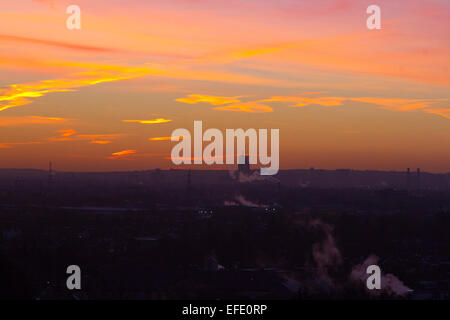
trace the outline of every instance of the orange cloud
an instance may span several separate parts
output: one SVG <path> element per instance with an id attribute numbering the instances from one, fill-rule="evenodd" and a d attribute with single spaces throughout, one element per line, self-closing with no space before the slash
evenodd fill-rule
<path id="1" fill-rule="evenodd" d="M 213 96 L 196 94 L 192 94 L 187 96 L 187 98 L 182 98 L 176 99 L 176 101 L 189 104 L 204 103 L 208 103 L 214 105 L 222 105 L 229 104 L 225 106 L 215 107 L 214 110 L 229 111 L 242 112 L 253 113 L 257 113 L 272 112 L 273 110 L 271 107 L 260 103 L 258 101 L 242 102 L 238 99 L 242 96 L 229 97 Z"/>
<path id="2" fill-rule="evenodd" d="M 96 134 L 90 135 L 84 134 L 76 134 L 76 131 L 72 129 L 68 129 L 62 130 L 57 131 L 61 135 L 57 137 L 50 137 L 43 141 L 19 142 L 4 142 L 0 143 L 0 149 L 7 149 L 22 145 L 27 145 L 42 144 L 49 141 L 89 141 L 94 144 L 106 144 L 111 143 L 113 139 L 123 136 L 123 134 Z"/>
<path id="3" fill-rule="evenodd" d="M 263 47 L 259 47 L 250 49 L 246 49 L 238 51 L 231 53 L 231 57 L 234 59 L 243 59 L 259 55 L 273 53 L 283 50 L 296 47 L 300 45 L 297 43 L 289 43 L 291 44 L 277 45 Z"/>
<path id="4" fill-rule="evenodd" d="M 15 146 L 26 145 L 42 144 L 42 142 L 38 141 L 35 141 L 31 142 L 14 142 L 10 143 L 8 142 L 4 143 L 0 143 L 0 149 L 9 149 L 15 147 Z"/>
<path id="5" fill-rule="evenodd" d="M 124 122 L 133 123 L 133 122 L 137 123 L 146 124 L 156 124 L 165 123 L 173 121 L 174 120 L 169 119 L 159 118 L 155 119 L 149 120 L 121 120 Z"/>
<path id="6" fill-rule="evenodd" d="M 238 103 L 241 101 L 236 98 L 240 98 L 238 97 L 227 97 L 215 96 L 196 94 L 191 94 L 184 98 L 180 98 L 176 99 L 176 101 L 189 104 L 206 103 L 208 103 L 214 105 L 220 105 L 234 103 Z"/>
<path id="7" fill-rule="evenodd" d="M 95 144 L 106 144 L 124 135 L 122 134 L 76 134 L 76 131 L 70 129 L 66 130 L 61 130 L 57 132 L 62 134 L 57 137 L 51 137 L 47 140 L 54 141 L 88 141 Z"/>
<path id="8" fill-rule="evenodd" d="M 128 150 L 123 150 L 118 152 L 112 153 L 110 157 L 107 158 L 111 159 L 117 159 L 128 155 L 135 154 L 136 152 L 136 150 L 126 149 Z"/>
<path id="9" fill-rule="evenodd" d="M 154 137 L 147 139 L 150 141 L 172 141 L 172 137 L 168 136 L 170 137 Z M 182 140 L 183 138 L 183 136 L 178 136 L 179 140 Z"/>
<path id="10" fill-rule="evenodd" d="M 372 104 L 396 111 L 404 111 L 421 110 L 425 112 L 439 115 L 448 118 L 449 116 L 449 108 L 432 108 L 433 105 L 440 102 L 449 101 L 450 99 L 441 98 L 427 99 L 412 99 L 390 98 L 366 97 L 307 97 L 285 96 L 275 96 L 268 99 L 259 100 L 259 102 L 289 102 L 294 103 L 293 107 L 302 107 L 310 105 L 319 105 L 327 107 L 334 106 L 341 106 L 346 101 L 353 101 Z"/>
<path id="11" fill-rule="evenodd" d="M 257 46 L 253 46 L 245 48 L 240 48 L 229 50 L 224 51 L 217 53 L 217 52 L 197 59 L 195 60 L 199 61 L 206 63 L 231 63 L 240 60 L 247 59 L 263 55 L 268 55 L 276 53 L 283 50 L 291 49 L 309 44 L 315 43 L 317 41 L 303 40 L 305 41 L 277 44 L 270 44 Z"/>
<path id="12" fill-rule="evenodd" d="M 15 107 L 22 106 L 31 103 L 30 98 L 36 98 L 41 97 L 49 93 L 75 91 L 74 88 L 84 87 L 106 82 L 110 82 L 135 78 L 158 72 L 145 67 L 129 67 L 109 65 L 100 65 L 81 63 L 62 63 L 62 65 L 73 67 L 78 67 L 91 68 L 90 71 L 76 73 L 60 79 L 44 80 L 32 83 L 10 85 L 0 91 L 0 111 Z"/>
<path id="13" fill-rule="evenodd" d="M 357 33 L 330 36 L 309 40 L 295 41 L 284 44 L 269 44 L 265 46 L 248 50 L 238 50 L 209 58 L 205 60 L 218 63 L 230 63 L 236 60 L 252 58 L 252 62 L 258 61 L 265 65 L 271 64 L 277 66 L 281 72 L 287 63 L 296 72 L 305 65 L 318 68 L 358 74 L 362 73 L 390 77 L 396 77 L 416 81 L 449 85 L 449 79 L 446 73 L 448 66 L 448 52 L 430 42 L 426 47 L 426 56 L 423 50 L 409 50 L 406 55 L 403 50 L 396 50 L 417 40 L 415 36 L 389 34 L 385 31 L 377 34 Z M 394 47 L 385 45 L 394 43 L 397 47 L 393 50 L 384 50 L 381 48 Z M 428 39 L 422 39 L 421 45 L 427 44 Z"/>
<path id="14" fill-rule="evenodd" d="M 29 44 L 35 44 L 52 46 L 66 49 L 79 50 L 94 52 L 109 52 L 116 51 L 110 49 L 97 47 L 93 46 L 82 45 L 64 42 L 49 40 L 33 38 L 25 37 L 10 35 L 0 34 L 0 41 L 8 41 L 21 42 Z"/>
<path id="15" fill-rule="evenodd" d="M 77 138 L 85 140 L 90 139 L 98 139 L 96 138 L 105 139 L 114 139 L 123 136 L 123 134 L 80 134 L 76 136 Z"/>
<path id="16" fill-rule="evenodd" d="M 441 116 L 445 118 L 450 119 L 450 108 L 431 108 L 424 110 L 428 113 L 435 114 Z"/>
<path id="17" fill-rule="evenodd" d="M 312 97 L 314 98 L 306 97 L 284 96 L 275 96 L 268 99 L 260 100 L 262 102 L 290 102 L 295 103 L 294 107 L 301 107 L 315 104 L 323 106 L 338 106 L 342 105 L 343 100 L 344 102 L 348 98 L 338 97 Z"/>
<path id="18" fill-rule="evenodd" d="M 405 99 L 383 98 L 363 97 L 361 98 L 351 98 L 348 100 L 356 101 L 378 105 L 388 108 L 396 110 L 405 111 L 419 109 L 425 109 L 430 107 L 434 103 L 441 101 L 445 101 L 445 99 Z"/>
<path id="19" fill-rule="evenodd" d="M 72 129 L 68 129 L 64 130 L 60 130 L 56 132 L 61 133 L 61 137 L 68 137 L 73 135 L 76 134 L 76 131 Z"/>
<path id="20" fill-rule="evenodd" d="M 126 150 L 125 150 L 117 152 L 110 154 L 113 156 L 122 156 L 130 154 L 132 154 L 136 153 L 136 150 L 132 150 L 128 149 Z"/>
<path id="21" fill-rule="evenodd" d="M 255 102 L 242 102 L 244 103 L 240 103 L 226 106 L 218 107 L 214 108 L 215 110 L 226 111 L 242 112 L 253 113 L 260 113 L 273 112 L 273 109 L 269 106 Z"/>
<path id="22" fill-rule="evenodd" d="M 71 119 L 61 118 L 52 117 L 30 116 L 26 116 L 24 117 L 0 117 L 0 126 L 18 126 L 23 125 L 46 124 L 57 124 L 64 123 L 70 120 Z"/>
<path id="23" fill-rule="evenodd" d="M 8 90 L 4 90 L 0 92 L 3 96 L 0 96 L 0 112 L 10 108 L 22 106 L 29 104 L 31 101 L 25 98 L 35 98 L 43 96 L 48 93 L 63 92 L 74 91 L 67 89 L 53 89 L 33 91 L 26 91 L 21 88 L 20 89 L 20 85 L 10 85 Z"/>

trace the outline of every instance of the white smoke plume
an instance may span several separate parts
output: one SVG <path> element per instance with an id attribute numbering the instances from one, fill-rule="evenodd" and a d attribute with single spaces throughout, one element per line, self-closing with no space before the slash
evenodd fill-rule
<path id="1" fill-rule="evenodd" d="M 329 270 L 334 267 L 342 264 L 342 257 L 340 251 L 336 246 L 334 238 L 332 234 L 333 227 L 319 220 L 314 220 L 309 223 L 309 227 L 321 228 L 325 233 L 325 238 L 320 242 L 313 244 L 312 251 L 313 258 L 317 268 L 316 271 L 320 278 L 327 280 L 332 285 L 332 281 L 329 275 Z"/>
<path id="2" fill-rule="evenodd" d="M 403 296 L 412 290 L 395 276 L 391 274 L 381 274 L 381 290 L 370 290 L 370 293 L 375 294 L 379 294 L 381 291 L 393 295 Z M 363 282 L 364 286 L 368 277 L 369 276 L 366 272 L 368 266 L 373 265 L 377 265 L 379 258 L 375 255 L 371 254 L 362 264 L 359 264 L 353 267 L 350 276 L 350 280 L 357 282 Z"/>
<path id="3" fill-rule="evenodd" d="M 237 195 L 235 199 L 242 205 L 244 206 L 251 207 L 257 207 L 262 208 L 269 207 L 266 205 L 261 205 L 248 200 L 241 195 Z"/>
<path id="4" fill-rule="evenodd" d="M 245 197 L 241 195 L 237 195 L 235 198 L 236 201 L 224 201 L 224 205 L 227 206 L 242 206 L 258 208 L 264 208 L 268 207 L 267 205 L 259 204 L 256 203 L 246 199 Z"/>
<path id="5" fill-rule="evenodd" d="M 233 167 L 230 167 L 229 173 L 231 178 L 234 180 L 236 180 L 241 183 L 247 183 L 255 181 L 268 181 L 273 183 L 277 183 L 280 181 L 279 180 L 271 176 L 261 176 L 259 171 L 254 171 L 250 174 L 248 175 L 242 172 L 236 170 L 235 171 Z"/>
<path id="6" fill-rule="evenodd" d="M 237 202 L 233 201 L 231 201 L 225 200 L 224 203 L 225 206 L 239 206 L 239 204 Z"/>

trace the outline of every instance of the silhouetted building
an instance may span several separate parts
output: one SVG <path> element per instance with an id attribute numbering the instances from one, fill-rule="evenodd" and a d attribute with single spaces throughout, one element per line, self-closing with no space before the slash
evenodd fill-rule
<path id="1" fill-rule="evenodd" d="M 53 184 L 54 180 L 54 174 L 52 166 L 52 162 L 50 161 L 49 161 L 48 178 L 48 184 L 51 185 Z"/>
<path id="2" fill-rule="evenodd" d="M 244 174 L 249 175 L 251 172 L 249 158 L 249 156 L 247 155 L 243 156 L 240 156 L 241 159 L 244 158 L 244 164 L 239 164 L 238 162 L 238 171 Z"/>
<path id="3" fill-rule="evenodd" d="M 417 190 L 420 190 L 421 189 L 420 180 L 420 168 L 417 168 Z"/>
<path id="4" fill-rule="evenodd" d="M 406 187 L 409 192 L 410 190 L 410 168 L 407 168 L 407 172 Z"/>

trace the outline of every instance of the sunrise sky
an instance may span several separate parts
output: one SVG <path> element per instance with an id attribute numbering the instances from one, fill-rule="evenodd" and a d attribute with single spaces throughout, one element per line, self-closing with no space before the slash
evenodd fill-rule
<path id="1" fill-rule="evenodd" d="M 0 0 L 0 168 L 45 168 L 51 159 L 56 170 L 86 171 L 164 169 L 175 167 L 168 158 L 174 143 L 167 138 L 177 128 L 193 129 L 193 120 L 202 120 L 204 128 L 280 128 L 280 169 L 298 168 L 403 170 L 408 167 L 434 172 L 450 172 L 450 2 L 445 0 L 364 1 L 334 0 L 315 1 L 277 0 L 214 1 L 210 0 L 133 1 L 103 0 L 44 1 Z M 366 9 L 371 3 L 381 6 L 381 30 L 368 30 Z M 66 9 L 71 3 L 81 7 L 81 30 L 68 30 Z"/>

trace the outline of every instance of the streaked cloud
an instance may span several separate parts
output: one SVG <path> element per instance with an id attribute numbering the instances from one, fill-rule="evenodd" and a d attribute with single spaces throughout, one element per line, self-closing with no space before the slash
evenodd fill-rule
<path id="1" fill-rule="evenodd" d="M 80 134 L 76 136 L 77 138 L 85 140 L 94 139 L 115 139 L 124 136 L 124 134 Z"/>
<path id="2" fill-rule="evenodd" d="M 425 112 L 438 115 L 448 119 L 450 119 L 450 107 L 446 108 L 430 108 L 425 110 Z"/>
<path id="3" fill-rule="evenodd" d="M 66 130 L 62 130 L 56 131 L 61 134 L 61 137 L 68 137 L 76 134 L 76 131 L 72 129 L 64 129 Z"/>
<path id="4" fill-rule="evenodd" d="M 48 93 L 63 92 L 74 91 L 67 89 L 58 89 L 38 90 L 34 90 L 26 91 L 21 88 L 20 89 L 20 85 L 11 85 L 7 88 L 10 90 L 4 90 L 0 91 L 1 96 L 0 97 L 0 112 L 10 108 L 23 106 L 28 104 L 32 102 L 26 98 L 35 98 L 43 96 Z"/>
<path id="5" fill-rule="evenodd" d="M 62 130 L 58 130 L 59 136 L 55 137 L 50 137 L 46 139 L 41 141 L 19 142 L 0 142 L 0 149 L 8 149 L 23 145 L 28 145 L 45 144 L 51 142 L 76 141 L 87 141 L 93 144 L 108 144 L 120 137 L 124 134 L 77 134 L 75 130 L 71 129 L 66 129 Z"/>
<path id="6" fill-rule="evenodd" d="M 46 140 L 53 141 L 87 141 L 94 144 L 106 144 L 110 143 L 120 137 L 124 136 L 124 134 L 77 134 L 75 130 L 71 129 L 67 129 L 65 130 L 61 130 L 57 131 L 60 135 L 56 137 L 51 137 Z"/>
<path id="7" fill-rule="evenodd" d="M 191 94 L 184 98 L 180 98 L 176 99 L 177 102 L 188 103 L 186 104 L 208 103 L 214 105 L 222 105 L 226 104 L 237 103 L 241 101 L 236 98 L 240 98 L 239 96 L 237 97 L 229 97 L 215 96 L 207 95 L 195 94 Z"/>
<path id="8" fill-rule="evenodd" d="M 293 103 L 292 107 L 303 107 L 311 105 L 318 105 L 326 107 L 340 106 L 347 101 L 359 102 L 371 104 L 395 111 L 412 111 L 417 110 L 442 116 L 448 118 L 449 116 L 450 108 L 442 107 L 436 107 L 435 105 L 443 102 L 450 101 L 450 99 L 446 98 L 420 99 L 385 98 L 373 97 L 317 97 L 275 96 L 270 98 L 259 100 L 259 102 L 286 102 Z"/>
<path id="9" fill-rule="evenodd" d="M 256 113 L 272 112 L 274 110 L 269 106 L 264 104 L 258 103 L 261 101 L 254 101 L 242 102 L 237 98 L 241 98 L 242 96 L 227 97 L 196 94 L 191 94 L 184 98 L 180 98 L 176 99 L 176 101 L 189 104 L 206 103 L 213 105 L 219 106 L 221 107 L 215 107 L 214 110 L 239 112 Z"/>
<path id="10" fill-rule="evenodd" d="M 167 123 L 172 121 L 174 120 L 162 118 L 156 118 L 158 119 L 144 120 L 122 120 L 123 122 L 132 123 L 149 124 L 154 124 Z"/>
<path id="11" fill-rule="evenodd" d="M 26 44 L 31 44 L 44 45 L 73 50 L 79 50 L 91 52 L 111 52 L 115 51 L 115 50 L 93 46 L 84 45 L 72 43 L 58 41 L 42 39 L 26 37 L 18 36 L 14 35 L 0 34 L 0 41 L 22 42 Z"/>
<path id="12" fill-rule="evenodd" d="M 125 150 L 117 152 L 110 154 L 113 156 L 122 156 L 136 153 L 136 150 L 126 149 L 128 150 Z"/>
<path id="13" fill-rule="evenodd" d="M 230 63 L 242 59 L 251 59 L 252 63 L 256 61 L 263 65 L 271 65 L 281 71 L 285 69 L 286 64 L 291 66 L 292 70 L 296 71 L 301 70 L 304 65 L 324 70 L 333 70 L 337 72 L 343 72 L 355 75 L 363 73 L 368 75 L 409 80 L 425 83 L 432 83 L 442 85 L 450 85 L 447 71 L 449 65 L 448 61 L 449 57 L 448 51 L 442 50 L 442 46 L 438 46 L 430 40 L 424 38 L 415 50 L 411 50 L 409 43 L 417 41 L 413 35 L 401 35 L 385 30 L 377 34 L 369 34 L 361 32 L 348 32 L 335 36 L 325 36 L 310 40 L 293 41 L 282 45 L 275 43 L 270 43 L 265 46 L 248 49 L 238 49 L 227 54 L 210 57 L 206 60 L 218 63 Z M 428 46 L 423 45 L 428 42 Z"/>
<path id="14" fill-rule="evenodd" d="M 251 101 L 249 102 L 244 102 L 225 106 L 217 107 L 214 108 L 215 110 L 226 111 L 242 112 L 251 113 L 260 113 L 273 112 L 273 110 L 270 106 L 256 102 Z"/>
<path id="15" fill-rule="evenodd" d="M 420 109 L 425 109 L 431 107 L 431 105 L 438 102 L 444 101 L 447 99 L 409 99 L 387 98 L 382 98 L 364 97 L 362 98 L 350 98 L 349 100 L 367 103 L 373 104 L 385 107 L 391 109 L 395 110 L 404 111 Z"/>
<path id="16" fill-rule="evenodd" d="M 313 105 L 317 105 L 325 107 L 331 107 L 342 106 L 344 102 L 352 101 L 372 104 L 396 111 L 403 111 L 422 110 L 428 113 L 433 113 L 444 117 L 448 117 L 448 108 L 441 108 L 431 107 L 440 102 L 449 101 L 450 99 L 441 98 L 425 99 L 379 98 L 381 97 L 350 97 L 328 96 L 319 96 L 327 91 L 313 91 L 311 92 L 306 92 L 299 96 L 275 96 L 258 100 L 243 102 L 238 100 L 242 96 L 232 97 L 223 97 L 192 94 L 187 96 L 187 98 L 180 98 L 175 101 L 191 104 L 202 102 L 221 106 L 213 108 L 214 110 L 256 113 L 273 112 L 273 109 L 266 103 L 275 102 L 284 102 L 288 103 L 293 107 L 303 107 Z M 239 101 L 236 103 L 230 103 L 235 100 Z"/>
<path id="17" fill-rule="evenodd" d="M 355 101 L 372 104 L 388 109 L 396 111 L 421 111 L 426 113 L 433 114 L 446 118 L 450 118 L 450 107 L 440 107 L 437 105 L 445 102 L 449 103 L 450 99 L 448 98 L 420 99 L 409 99 L 387 98 L 381 98 L 365 97 L 363 98 L 350 98 L 347 100 Z"/>
<path id="18" fill-rule="evenodd" d="M 94 85 L 107 82 L 112 82 L 140 77 L 157 72 L 146 67 L 130 67 L 111 65 L 100 65 L 81 63 L 67 63 L 74 67 L 81 67 L 90 68 L 90 70 L 72 74 L 66 77 L 58 79 L 46 80 L 30 83 L 10 85 L 0 90 L 0 111 L 15 107 L 22 106 L 31 103 L 31 98 L 36 98 L 44 96 L 49 93 L 75 91 L 75 88 Z"/>
<path id="19" fill-rule="evenodd" d="M 274 45 L 262 47 L 253 48 L 249 49 L 245 49 L 231 53 L 231 57 L 235 59 L 243 59 L 259 55 L 274 53 L 283 50 L 296 47 L 305 44 L 291 43 L 287 43 L 289 44 L 278 45 Z"/>
<path id="20" fill-rule="evenodd" d="M 30 116 L 25 116 L 23 117 L 0 117 L 0 126 L 19 126 L 23 125 L 52 124 L 59 124 L 67 122 L 72 119 L 53 117 Z"/>
<path id="21" fill-rule="evenodd" d="M 112 159 L 116 159 L 121 158 L 126 156 L 131 155 L 136 153 L 136 150 L 128 149 L 117 152 L 113 153 L 112 153 L 110 157 L 107 158 Z"/>
<path id="22" fill-rule="evenodd" d="M 16 147 L 14 146 L 31 145 L 42 144 L 42 142 L 40 141 L 32 141 L 30 142 L 8 142 L 0 143 L 0 149 L 8 149 Z"/>
<path id="23" fill-rule="evenodd" d="M 170 136 L 166 137 L 152 137 L 147 140 L 151 141 L 172 141 L 172 137 Z M 179 140 L 182 140 L 183 138 L 183 136 L 178 136 Z"/>
<path id="24" fill-rule="evenodd" d="M 342 105 L 343 100 L 344 101 L 348 99 L 341 97 L 306 97 L 284 96 L 275 96 L 268 99 L 259 100 L 262 102 L 293 102 L 295 107 L 301 107 L 309 105 L 315 104 L 323 106 L 338 106 Z"/>

